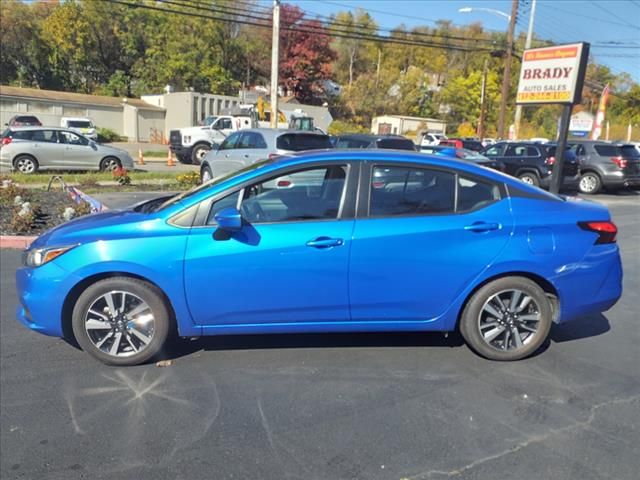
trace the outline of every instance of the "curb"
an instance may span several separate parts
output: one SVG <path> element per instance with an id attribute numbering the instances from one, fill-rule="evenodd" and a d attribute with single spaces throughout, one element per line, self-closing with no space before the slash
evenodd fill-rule
<path id="1" fill-rule="evenodd" d="M 26 249 L 38 236 L 18 236 L 0 235 L 0 249 L 10 248 L 15 249 Z"/>

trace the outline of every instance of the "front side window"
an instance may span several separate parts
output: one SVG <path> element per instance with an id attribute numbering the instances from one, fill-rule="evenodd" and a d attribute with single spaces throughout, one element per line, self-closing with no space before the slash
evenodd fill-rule
<path id="1" fill-rule="evenodd" d="M 76 134 L 72 132 L 64 131 L 60 131 L 60 136 L 62 143 L 74 145 L 88 145 L 88 141 L 87 139 Z"/>
<path id="2" fill-rule="evenodd" d="M 488 149 L 485 153 L 485 155 L 490 156 L 500 156 L 502 151 L 503 146 L 492 146 L 492 147 Z"/>
<path id="3" fill-rule="evenodd" d="M 222 143 L 219 148 L 219 150 L 228 150 L 236 148 L 236 145 L 240 137 L 240 133 L 236 132 L 226 138 Z"/>
<path id="4" fill-rule="evenodd" d="M 237 149 L 251 149 L 268 148 L 265 141 L 261 134 L 254 132 L 243 132 L 237 145 Z"/>
<path id="5" fill-rule="evenodd" d="M 452 213 L 455 209 L 455 177 L 453 173 L 427 169 L 407 167 L 376 166 L 373 170 L 373 176 L 370 191 L 370 216 L 379 216 L 415 215 L 441 213 Z"/>
<path id="6" fill-rule="evenodd" d="M 214 216 L 220 209 L 237 205 L 237 195 L 241 195 L 240 210 L 245 221 L 252 224 L 282 222 L 312 221 L 337 219 L 346 182 L 347 167 L 341 165 L 314 168 L 298 171 L 282 176 L 274 177 L 247 187 L 214 203 L 209 215 L 208 224 L 215 224 Z"/>

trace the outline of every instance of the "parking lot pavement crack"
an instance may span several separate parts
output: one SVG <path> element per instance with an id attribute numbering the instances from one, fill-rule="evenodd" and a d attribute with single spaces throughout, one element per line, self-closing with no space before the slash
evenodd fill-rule
<path id="1" fill-rule="evenodd" d="M 443 470 L 431 470 L 406 478 L 406 480 L 426 480 L 432 478 L 452 478 L 457 477 L 474 468 L 485 463 L 496 460 L 503 457 L 517 452 L 535 444 L 545 441 L 554 436 L 576 430 L 588 428 L 591 426 L 596 417 L 598 412 L 604 408 L 616 405 L 632 403 L 640 400 L 640 395 L 635 395 L 630 397 L 613 399 L 591 406 L 588 417 L 584 420 L 575 422 L 566 426 L 550 430 L 543 434 L 530 436 L 525 440 L 513 446 L 502 451 L 473 461 L 461 467 L 447 471 Z"/>

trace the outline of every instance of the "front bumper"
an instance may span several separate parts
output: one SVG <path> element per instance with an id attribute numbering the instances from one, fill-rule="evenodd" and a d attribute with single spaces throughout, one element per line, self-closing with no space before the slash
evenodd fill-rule
<path id="1" fill-rule="evenodd" d="M 62 314 L 64 301 L 72 287 L 82 280 L 56 265 L 55 260 L 36 268 L 22 267 L 16 271 L 16 285 L 19 303 L 16 312 L 16 319 L 27 327 L 40 333 L 52 336 L 63 337 Z"/>
<path id="2" fill-rule="evenodd" d="M 179 160 L 184 159 L 191 159 L 192 152 L 193 146 L 186 147 L 181 145 L 170 144 L 169 148 L 176 156 Z"/>

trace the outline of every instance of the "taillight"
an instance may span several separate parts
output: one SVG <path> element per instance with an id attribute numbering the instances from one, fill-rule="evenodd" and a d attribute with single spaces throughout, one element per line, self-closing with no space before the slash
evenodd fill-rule
<path id="1" fill-rule="evenodd" d="M 550 165 L 554 165 L 556 160 L 554 156 L 552 156 L 547 158 L 546 157 L 545 164 L 552 166 Z"/>
<path id="2" fill-rule="evenodd" d="M 578 225 L 584 230 L 593 232 L 599 234 L 595 244 L 602 244 L 613 243 L 616 241 L 616 237 L 618 230 L 615 224 L 610 221 L 593 221 L 589 222 L 578 222 Z"/>
<path id="3" fill-rule="evenodd" d="M 620 168 L 626 168 L 627 164 L 627 160 L 619 156 L 617 157 L 612 157 L 611 160 L 614 163 Z"/>
<path id="4" fill-rule="evenodd" d="M 277 183 L 277 187 L 282 188 L 286 188 L 291 186 L 292 184 L 292 182 L 288 180 L 279 180 Z"/>
<path id="5" fill-rule="evenodd" d="M 11 143 L 12 142 L 12 138 L 10 137 L 3 137 L 1 141 L 1 145 L 7 145 Z"/>

